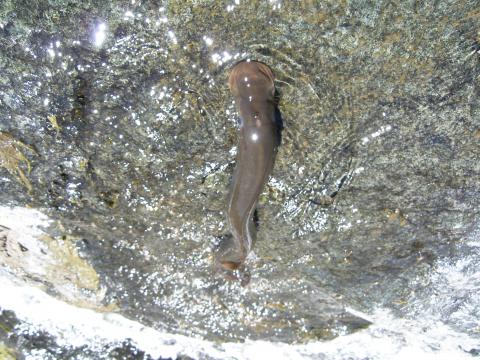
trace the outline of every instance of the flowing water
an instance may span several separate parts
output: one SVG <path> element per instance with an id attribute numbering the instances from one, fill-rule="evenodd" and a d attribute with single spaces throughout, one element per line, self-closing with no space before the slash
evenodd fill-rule
<path id="1" fill-rule="evenodd" d="M 480 8 L 476 1 L 421 2 L 417 1 L 92 1 L 48 0 L 32 2 L 3 0 L 0 4 L 0 282 L 0 356 L 38 359 L 119 358 L 255 358 L 370 359 L 420 357 L 470 358 L 480 354 L 479 244 L 480 164 Z M 213 274 L 213 252 L 228 231 L 225 212 L 228 187 L 235 162 L 237 113 L 226 83 L 230 66 L 243 58 L 266 62 L 275 73 L 284 127 L 274 170 L 258 205 L 258 239 L 246 263 L 252 279 L 246 287 Z"/>

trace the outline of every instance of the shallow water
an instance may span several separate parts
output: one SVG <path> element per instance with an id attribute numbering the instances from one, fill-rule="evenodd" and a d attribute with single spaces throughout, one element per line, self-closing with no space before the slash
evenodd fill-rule
<path id="1" fill-rule="evenodd" d="M 478 339 L 478 277 L 479 141 L 480 135 L 479 78 L 480 13 L 474 0 L 431 3 L 366 1 L 282 3 L 275 1 L 241 2 L 92 2 L 46 1 L 33 4 L 7 1 L 0 6 L 0 131 L 0 206 L 4 207 L 0 220 L 7 250 L 0 253 L 1 264 L 24 286 L 34 285 L 75 306 L 115 312 L 153 329 L 218 342 L 242 342 L 247 339 L 300 344 L 318 340 L 337 345 L 359 333 L 371 340 L 377 325 L 387 332 L 383 314 L 407 326 L 387 339 L 398 343 L 398 355 L 414 344 L 401 338 L 415 335 L 412 328 L 440 325 L 465 340 Z M 229 66 L 244 57 L 263 61 L 274 69 L 285 129 L 273 173 L 259 204 L 258 240 L 247 263 L 252 279 L 248 286 L 227 282 L 212 273 L 212 251 L 228 231 L 225 219 L 226 196 L 235 158 L 236 112 L 226 84 Z M 6 208 L 36 208 L 51 220 L 41 236 L 31 236 L 26 252 L 18 249 L 25 231 Z M 448 350 L 427 341 L 428 352 L 439 354 Z M 475 354 L 480 346 L 469 345 L 457 354 Z M 12 340 L 10 346 L 25 354 L 31 351 Z M 0 339 L 8 343 L 14 336 L 7 331 Z M 365 356 L 383 356 L 373 350 Z"/>

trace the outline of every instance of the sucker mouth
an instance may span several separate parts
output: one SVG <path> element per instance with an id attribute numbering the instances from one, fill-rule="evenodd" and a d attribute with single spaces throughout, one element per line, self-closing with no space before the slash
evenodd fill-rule
<path id="1" fill-rule="evenodd" d="M 251 277 L 250 273 L 246 267 L 244 266 L 242 262 L 223 261 L 222 263 L 221 261 L 216 264 L 215 272 L 221 275 L 225 279 L 229 281 L 240 281 L 240 285 L 243 287 L 249 284 Z"/>
<path id="2" fill-rule="evenodd" d="M 224 269 L 229 270 L 235 270 L 239 268 L 241 264 L 242 263 L 239 263 L 231 261 L 221 261 L 220 264 Z"/>

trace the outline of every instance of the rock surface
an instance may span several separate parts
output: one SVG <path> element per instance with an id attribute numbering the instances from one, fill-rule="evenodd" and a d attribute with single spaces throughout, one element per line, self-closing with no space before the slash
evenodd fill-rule
<path id="1" fill-rule="evenodd" d="M 0 207 L 34 208 L 52 220 L 35 246 L 51 260 L 38 260 L 33 270 L 24 264 L 33 254 L 22 243 L 22 233 L 13 237 L 12 222 L 0 217 L 0 264 L 22 284 L 38 286 L 58 298 L 81 307 L 116 312 L 149 327 L 217 342 L 255 340 L 281 341 L 289 344 L 332 339 L 369 327 L 370 321 L 352 309 L 370 314 L 385 308 L 399 319 L 416 319 L 420 314 L 470 337 L 478 337 L 479 300 L 480 110 L 480 10 L 476 1 L 340 1 L 312 2 L 110 1 L 43 0 L 34 2 L 6 0 L 0 8 Z M 258 241 L 247 263 L 253 279 L 247 287 L 225 281 L 212 273 L 212 252 L 228 229 L 225 220 L 225 202 L 235 157 L 236 113 L 226 82 L 230 65 L 245 57 L 268 63 L 275 72 L 285 130 L 273 174 L 259 202 Z M 29 354 L 31 349 L 10 326 L 5 308 L 0 323 L 0 352 Z M 455 268 L 464 283 L 457 287 L 446 269 Z M 136 359 L 127 340 L 117 352 Z M 37 349 L 55 347 L 53 341 L 35 342 Z M 473 355 L 480 347 L 465 350 Z M 65 352 L 63 359 L 76 356 Z M 37 272 L 43 266 L 50 271 Z"/>

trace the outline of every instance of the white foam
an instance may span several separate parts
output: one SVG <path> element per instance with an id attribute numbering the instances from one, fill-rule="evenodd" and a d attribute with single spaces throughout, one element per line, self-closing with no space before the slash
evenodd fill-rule
<path id="1" fill-rule="evenodd" d="M 472 359 L 468 351 L 479 347 L 479 340 L 465 333 L 456 331 L 435 317 L 430 313 L 410 319 L 398 319 L 385 309 L 379 309 L 371 314 L 367 315 L 348 309 L 352 313 L 370 320 L 373 324 L 368 328 L 349 335 L 341 336 L 330 341 L 316 342 L 303 345 L 292 345 L 263 341 L 247 341 L 243 343 L 225 343 L 221 345 L 200 339 L 177 335 L 148 327 L 114 313 L 101 313 L 67 304 L 45 293 L 14 278 L 12 274 L 4 269 L 0 269 L 0 308 L 14 311 L 16 316 L 21 321 L 16 330 L 34 333 L 42 330 L 50 334 L 60 346 L 78 347 L 85 346 L 101 355 L 106 346 L 117 346 L 128 339 L 136 347 L 152 357 L 168 357 L 175 358 L 179 355 L 186 355 L 195 358 L 203 358 L 205 354 L 217 359 L 316 359 L 324 355 L 324 359 L 392 359 L 396 360 L 425 359 L 429 360 Z M 35 241 L 35 236 L 42 233 L 40 227 L 48 225 L 49 219 L 38 211 L 32 209 L 0 207 L 0 224 L 16 231 L 25 243 Z M 459 279 L 458 266 L 453 265 L 444 265 L 437 274 L 452 274 L 451 281 L 457 283 Z M 35 350 L 29 354 L 28 359 L 43 359 L 44 352 Z M 478 291 L 478 289 L 467 288 L 471 291 Z"/>

